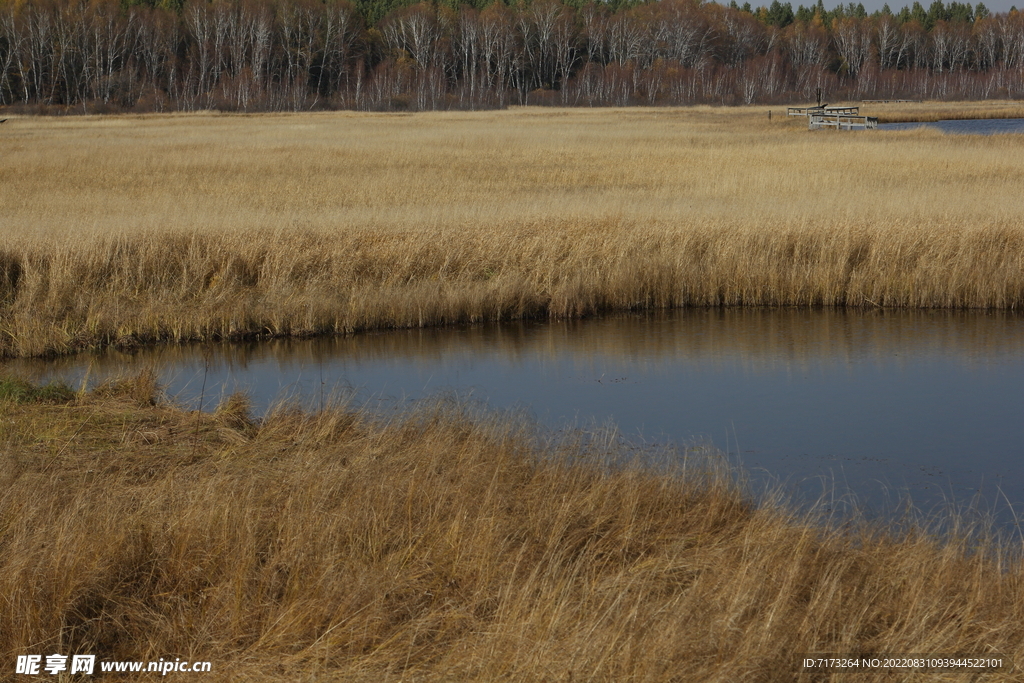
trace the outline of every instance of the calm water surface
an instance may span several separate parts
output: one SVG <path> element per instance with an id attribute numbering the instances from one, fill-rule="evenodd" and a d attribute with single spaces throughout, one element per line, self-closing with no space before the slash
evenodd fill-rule
<path id="1" fill-rule="evenodd" d="M 852 491 L 863 506 L 881 512 L 907 491 L 918 505 L 928 509 L 947 498 L 963 503 L 978 495 L 983 506 L 1001 508 L 1024 501 L 1024 316 L 1005 313 L 857 312 L 790 310 L 687 310 L 653 315 L 623 315 L 560 323 L 525 323 L 365 334 L 344 338 L 146 349 L 140 352 L 75 356 L 42 365 L 24 361 L 15 366 L 23 373 L 81 381 L 88 370 L 90 381 L 155 365 L 172 395 L 195 404 L 205 380 L 205 410 L 236 388 L 250 392 L 258 411 L 286 395 L 316 407 L 322 395 L 355 391 L 359 400 L 396 404 L 445 391 L 495 408 L 527 410 L 542 425 L 553 429 L 614 423 L 626 437 L 642 443 L 711 443 L 759 477 L 781 479 L 799 496 L 812 499 L 824 491 Z"/>
<path id="2" fill-rule="evenodd" d="M 944 120 L 929 123 L 919 122 L 879 124 L 878 129 L 883 130 L 906 130 L 926 126 L 935 127 L 948 134 L 979 134 L 986 135 L 1006 133 L 1024 133 L 1024 119 L 982 119 L 960 120 Z"/>

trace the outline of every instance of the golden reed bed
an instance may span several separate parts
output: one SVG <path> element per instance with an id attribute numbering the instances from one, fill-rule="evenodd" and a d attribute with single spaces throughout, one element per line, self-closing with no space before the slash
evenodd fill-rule
<path id="1" fill-rule="evenodd" d="M 1024 300 L 1024 136 L 956 137 L 934 131 L 809 133 L 804 120 L 767 115 L 767 109 L 688 109 L 568 110 L 532 109 L 477 113 L 124 116 L 111 118 L 11 118 L 0 133 L 0 356 L 62 353 L 99 344 L 336 332 L 532 316 L 575 316 L 606 309 L 707 305 L 773 305 L 882 307 L 1017 308 Z M 892 115 L 931 105 L 878 105 L 861 113 Z"/>
<path id="2" fill-rule="evenodd" d="M 927 674 L 878 670 L 830 675 L 801 670 L 805 653 L 1002 656 L 1007 670 L 982 677 L 986 682 L 1019 681 L 1024 655 L 1024 571 L 1018 541 L 969 539 L 966 527 L 938 540 L 908 521 L 901 531 L 874 529 L 863 523 L 831 524 L 788 513 L 777 503 L 753 507 L 722 463 L 706 453 L 679 454 L 674 473 L 603 465 L 632 456 L 616 439 L 577 437 L 542 443 L 522 421 L 475 415 L 441 401 L 387 421 L 337 408 L 312 415 L 282 408 L 257 423 L 248 418 L 244 398 L 231 397 L 212 415 L 186 412 L 156 401 L 151 379 L 144 376 L 78 396 L 66 390 L 39 391 L 9 380 L 0 382 L 0 652 L 10 668 L 18 654 L 97 654 L 100 660 L 211 661 L 210 681 L 695 681 L 976 681 L 979 674 L 965 670 Z"/>

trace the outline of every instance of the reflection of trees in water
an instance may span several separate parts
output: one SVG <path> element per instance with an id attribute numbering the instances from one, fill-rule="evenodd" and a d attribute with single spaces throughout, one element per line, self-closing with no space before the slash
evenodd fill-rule
<path id="1" fill-rule="evenodd" d="M 247 343 L 156 346 L 131 352 L 108 351 L 100 354 L 83 354 L 47 361 L 22 360 L 6 364 L 11 370 L 31 376 L 80 372 L 91 363 L 90 372 L 100 377 L 151 365 L 162 369 L 203 367 L 208 356 L 214 371 L 245 370 L 252 362 L 274 363 L 282 373 L 340 362 L 355 364 L 393 360 L 435 363 L 446 361 L 466 362 L 487 358 L 492 362 L 514 364 L 529 356 L 543 363 L 586 363 L 599 357 L 610 357 L 641 368 L 660 363 L 737 364 L 751 370 L 787 367 L 799 368 L 821 362 L 844 363 L 863 358 L 889 362 L 949 355 L 968 365 L 1006 357 L 1020 357 L 1024 351 L 1024 316 L 1010 312 L 912 311 L 903 312 L 788 309 L 736 309 L 673 310 L 641 314 L 623 314 L 575 321 L 529 322 L 391 331 L 304 340 L 286 339 Z"/>

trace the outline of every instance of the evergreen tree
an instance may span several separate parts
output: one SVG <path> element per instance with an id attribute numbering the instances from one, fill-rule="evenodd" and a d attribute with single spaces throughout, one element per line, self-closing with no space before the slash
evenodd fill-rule
<path id="1" fill-rule="evenodd" d="M 767 11 L 767 24 L 781 28 L 792 24 L 794 20 L 794 15 L 792 7 L 790 3 L 783 4 L 778 0 L 773 0 Z"/>
<path id="2" fill-rule="evenodd" d="M 924 24 L 926 30 L 930 31 L 934 26 L 937 21 L 949 21 L 949 13 L 941 0 L 933 0 L 929 8 L 926 16 L 926 20 Z"/>
<path id="3" fill-rule="evenodd" d="M 974 14 L 972 6 L 968 3 L 960 3 L 954 0 L 947 9 L 947 14 L 948 20 L 962 22 L 972 23 L 974 20 Z"/>
<path id="4" fill-rule="evenodd" d="M 928 15 L 919 1 L 915 0 L 910 11 L 910 19 L 915 20 L 927 27 Z"/>

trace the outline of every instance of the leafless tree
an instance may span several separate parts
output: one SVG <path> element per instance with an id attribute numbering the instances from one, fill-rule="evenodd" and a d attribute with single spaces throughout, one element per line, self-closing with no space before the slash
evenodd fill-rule
<path id="1" fill-rule="evenodd" d="M 848 72 L 851 77 L 855 78 L 870 54 L 871 42 L 871 31 L 867 20 L 851 17 L 833 21 L 833 38 L 837 52 L 843 60 Z"/>

